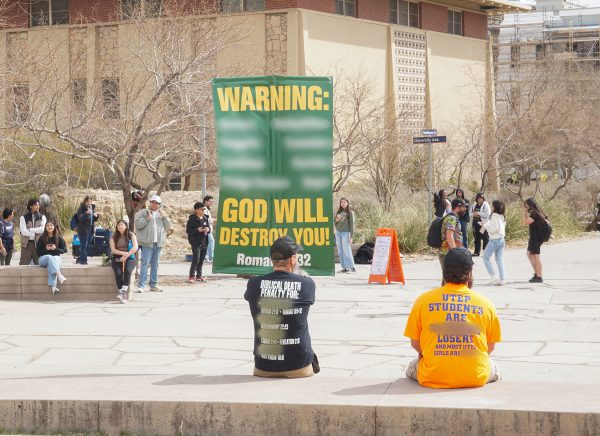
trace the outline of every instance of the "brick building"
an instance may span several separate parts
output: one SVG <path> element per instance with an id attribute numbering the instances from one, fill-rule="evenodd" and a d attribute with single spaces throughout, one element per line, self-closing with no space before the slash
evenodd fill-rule
<path id="1" fill-rule="evenodd" d="M 407 130 L 416 133 L 422 128 L 435 128 L 449 137 L 449 146 L 460 147 L 463 142 L 460 131 L 460 123 L 470 117 L 493 117 L 493 82 L 491 74 L 491 50 L 487 37 L 487 19 L 489 14 L 521 11 L 529 8 L 504 0 L 446 0 L 430 1 L 379 0 L 63 0 L 16 0 L 2 18 L 4 29 L 0 38 L 0 52 L 13 53 L 41 38 L 36 33 L 42 29 L 68 41 L 65 57 L 72 56 L 73 46 L 85 46 L 85 56 L 65 71 L 70 78 L 73 90 L 90 88 L 94 77 L 102 76 L 110 95 L 119 95 L 117 73 L 103 67 L 120 41 L 130 38 L 130 20 L 132 11 L 140 11 L 150 19 L 189 19 L 202 4 L 202 12 L 222 21 L 242 17 L 249 30 L 242 45 L 217 56 L 216 63 L 221 75 L 233 52 L 237 62 L 245 63 L 253 74 L 316 75 L 334 75 L 334 71 L 357 72 L 372 81 L 378 98 L 393 101 L 395 110 L 411 109 L 411 117 L 407 121 Z M 21 80 L 12 90 L 26 95 L 27 80 Z M 0 112 L 0 122 L 5 121 L 6 115 Z"/>

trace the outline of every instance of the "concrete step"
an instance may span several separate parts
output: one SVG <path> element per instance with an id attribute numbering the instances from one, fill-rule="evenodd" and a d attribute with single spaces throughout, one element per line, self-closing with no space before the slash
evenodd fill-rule
<path id="1" fill-rule="evenodd" d="M 503 381 L 475 389 L 437 390 L 424 388 L 409 380 L 342 378 L 317 376 L 305 379 L 287 380 L 262 379 L 246 375 L 231 375 L 90 374 L 55 374 L 3 376 L 0 394 L 0 420 L 4 432 L 61 433 L 143 434 L 278 435 L 483 435 L 597 435 L 600 431 L 600 404 L 596 399 L 599 385 Z"/>
<path id="2" fill-rule="evenodd" d="M 61 267 L 61 272 L 68 279 L 63 285 L 58 284 L 61 293 L 53 296 L 47 283 L 47 269 L 37 266 L 16 266 L 0 267 L 0 300 L 25 300 L 38 301 L 42 300 L 65 301 L 103 301 L 115 299 L 117 291 L 115 278 L 112 268 L 96 266 L 74 266 L 70 265 Z"/>

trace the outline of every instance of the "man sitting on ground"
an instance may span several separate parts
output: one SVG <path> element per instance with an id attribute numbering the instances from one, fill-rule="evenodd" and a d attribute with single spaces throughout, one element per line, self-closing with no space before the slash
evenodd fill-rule
<path id="1" fill-rule="evenodd" d="M 319 371 L 317 358 L 312 349 L 307 319 L 310 306 L 315 303 L 315 284 L 312 279 L 294 273 L 297 266 L 297 253 L 303 248 L 288 236 L 276 240 L 270 248 L 270 254 L 274 270 L 271 274 L 251 278 L 248 282 L 244 298 L 248 301 L 253 319 L 255 332 L 255 342 L 254 349 L 255 363 L 253 375 L 263 377 L 297 378 L 311 376 Z"/>
<path id="2" fill-rule="evenodd" d="M 500 379 L 498 367 L 489 357 L 495 346 L 501 339 L 500 323 L 493 305 L 487 298 L 471 290 L 473 261 L 470 252 L 463 247 L 449 250 L 444 259 L 444 277 L 446 284 L 440 288 L 431 290 L 418 297 L 414 304 L 408 319 L 404 335 L 410 338 L 412 347 L 419 353 L 419 357 L 409 364 L 406 375 L 424 386 L 435 388 L 455 388 L 478 387 Z"/>

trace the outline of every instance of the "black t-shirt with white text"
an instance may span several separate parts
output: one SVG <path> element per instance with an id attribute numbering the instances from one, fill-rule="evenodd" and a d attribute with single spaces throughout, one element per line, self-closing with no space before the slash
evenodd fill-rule
<path id="1" fill-rule="evenodd" d="M 285 271 L 275 271 L 266 275 L 254 277 L 249 280 L 244 297 L 249 303 L 255 329 L 255 342 L 254 351 L 256 368 L 264 371 L 275 372 L 296 370 L 307 366 L 312 363 L 314 354 L 312 348 L 307 319 L 310 306 L 315 303 L 315 283 L 311 278 L 302 276 Z"/>

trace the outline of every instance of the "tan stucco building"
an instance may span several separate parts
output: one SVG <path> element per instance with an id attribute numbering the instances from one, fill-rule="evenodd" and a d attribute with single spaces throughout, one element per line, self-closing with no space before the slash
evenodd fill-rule
<path id="1" fill-rule="evenodd" d="M 463 142 L 460 126 L 466 120 L 485 116 L 491 121 L 494 109 L 490 43 L 487 38 L 487 14 L 523 9 L 511 2 L 484 0 L 446 0 L 434 2 L 393 2 L 379 0 L 333 1 L 318 2 L 306 0 L 248 2 L 237 0 L 239 9 L 229 7 L 237 1 L 221 2 L 235 13 L 219 13 L 218 6 L 214 17 L 224 28 L 240 22 L 246 30 L 245 37 L 216 55 L 216 70 L 218 75 L 226 75 L 233 65 L 244 65 L 246 71 L 253 74 L 312 75 L 334 75 L 341 71 L 349 77 L 359 74 L 372 83 L 379 99 L 393 102 L 394 110 L 400 111 L 410 108 L 406 129 L 417 135 L 422 128 L 434 128 L 448 137 L 447 149 L 460 147 Z M 64 59 L 64 79 L 79 87 L 90 87 L 99 80 L 110 81 L 118 72 L 112 68 L 114 58 L 123 62 L 126 55 L 119 52 L 119 41 L 135 38 L 134 27 L 120 11 L 118 0 L 99 2 L 92 0 L 46 0 L 48 7 L 44 20 L 37 20 L 29 2 L 21 1 L 21 8 L 8 14 L 9 21 L 0 38 L 0 51 L 14 57 L 27 45 L 40 44 L 49 38 L 64 42 L 56 54 Z M 168 19 L 175 23 L 195 18 L 185 16 Z M 27 77 L 19 77 L 19 87 L 28 86 Z M 158 3 L 168 15 L 168 0 Z M 199 189 L 199 178 L 194 178 L 191 189 Z M 6 122 L 6 111 L 0 111 L 0 121 Z M 93 9 L 95 20 L 84 19 Z M 96 3 L 101 4 L 100 10 L 89 6 Z M 151 0 L 138 0 L 144 7 Z M 16 89 L 23 94 L 32 90 Z M 112 81 L 109 86 L 119 86 Z"/>

